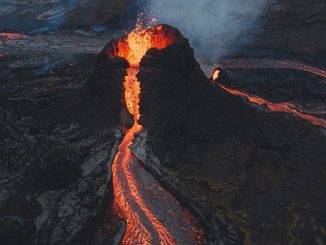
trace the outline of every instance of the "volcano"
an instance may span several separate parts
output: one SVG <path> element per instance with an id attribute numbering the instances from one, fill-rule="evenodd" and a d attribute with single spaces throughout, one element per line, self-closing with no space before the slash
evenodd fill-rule
<path id="1" fill-rule="evenodd" d="M 47 70 L 47 64 L 23 66 L 20 57 L 2 56 L 5 82 L 1 84 L 0 129 L 0 154 L 6 157 L 0 160 L 0 244 L 7 244 L 258 244 L 294 244 L 300 241 L 309 245 L 313 240 L 323 245 L 325 234 L 325 168 L 326 150 L 324 117 L 304 110 L 292 101 L 296 96 L 275 99 L 275 83 L 266 91 L 260 92 L 258 81 L 248 89 L 240 80 L 254 78 L 256 82 L 270 69 L 280 77 L 292 80 L 285 68 L 293 70 L 292 76 L 302 78 L 305 74 L 323 84 L 324 69 L 288 61 L 261 60 L 257 63 L 248 58 L 226 62 L 214 70 L 211 79 L 205 75 L 196 59 L 189 42 L 178 29 L 164 24 L 146 28 L 138 25 L 130 33 L 112 40 L 99 53 L 93 46 L 85 50 L 86 46 L 98 44 L 97 37 L 88 38 L 81 55 L 73 59 L 74 63 L 56 67 L 43 74 L 35 71 Z M 2 37 L 7 45 L 23 43 L 39 37 L 3 33 Z M 64 53 L 75 46 L 72 37 L 60 52 Z M 107 37 L 102 35 L 102 39 L 107 43 Z M 324 101 L 322 92 L 320 101 Z"/>
<path id="2" fill-rule="evenodd" d="M 322 195 L 324 180 L 320 176 L 316 182 L 308 182 L 307 177 L 315 178 L 315 168 L 322 172 L 324 167 L 322 163 L 325 156 L 324 138 L 313 125 L 322 126 L 299 113 L 268 106 L 268 110 L 253 106 L 255 104 L 269 104 L 247 96 L 248 100 L 255 103 L 247 103 L 241 99 L 241 92 L 211 82 L 202 71 L 187 40 L 175 29 L 166 25 L 159 25 L 148 29 L 136 29 L 124 38 L 120 38 L 109 43 L 100 54 L 100 63 L 110 63 L 114 60 L 123 60 L 129 63 L 123 84 L 124 88 L 124 97 L 122 104 L 133 118 L 133 126 L 125 128 L 125 137 L 121 143 L 113 165 L 114 208 L 116 215 L 127 220 L 126 233 L 123 240 L 123 244 L 132 244 L 135 240 L 143 244 L 156 242 L 169 244 L 180 243 L 202 243 L 201 236 L 208 243 L 240 244 L 249 240 L 259 243 L 268 240 L 283 239 L 281 235 L 273 235 L 269 229 L 284 230 L 280 225 L 278 213 L 285 212 L 290 223 L 293 215 L 289 205 L 305 206 L 306 201 L 300 200 L 299 195 L 309 195 L 309 205 L 318 206 L 315 198 Z M 184 236 L 176 231 L 181 228 L 172 224 L 168 214 L 163 214 L 155 209 L 155 195 L 161 196 L 161 204 L 167 207 L 178 205 L 186 207 L 193 215 L 194 222 L 187 222 L 183 212 L 173 214 L 178 220 L 182 220 Z M 160 181 L 149 182 L 156 188 L 165 188 L 157 195 L 152 188 L 146 187 L 143 166 Z M 258 220 L 268 220 L 270 213 L 274 213 L 276 217 L 269 221 L 270 228 L 265 230 L 261 228 Z M 216 81 L 224 74 L 217 69 L 213 76 Z M 167 192 L 171 192 L 180 201 L 165 197 Z M 307 183 L 305 189 L 294 183 L 303 183 Z M 280 191 L 286 193 L 286 199 L 279 195 Z M 242 217 L 256 217 L 250 221 Z M 268 211 L 257 213 L 263 207 Z M 276 203 L 285 203 L 283 208 Z M 193 229 L 197 235 L 191 236 Z"/>
<path id="3" fill-rule="evenodd" d="M 111 42 L 102 52 L 110 58 L 119 57 L 123 58 L 128 62 L 131 67 L 127 69 L 127 73 L 124 83 L 124 104 L 129 113 L 133 116 L 134 120 L 133 126 L 127 130 L 124 138 L 119 147 L 119 151 L 114 160 L 113 169 L 114 209 L 117 215 L 127 220 L 127 228 L 122 244 L 151 244 L 155 243 L 164 244 L 195 244 L 202 243 L 202 232 L 191 223 L 191 216 L 186 215 L 176 200 L 163 190 L 159 183 L 149 177 L 145 170 L 140 174 L 136 168 L 140 166 L 137 159 L 129 149 L 135 137 L 143 128 L 139 121 L 141 115 L 139 107 L 141 88 L 137 75 L 140 69 L 140 61 L 149 49 L 154 49 L 163 50 L 173 43 L 179 42 L 184 39 L 177 30 L 171 27 L 164 25 L 159 25 L 142 31 L 140 26 L 124 38 Z M 158 213 L 157 208 L 150 203 L 157 199 L 166 210 L 163 212 Z M 153 186 L 145 187 L 150 184 Z"/>

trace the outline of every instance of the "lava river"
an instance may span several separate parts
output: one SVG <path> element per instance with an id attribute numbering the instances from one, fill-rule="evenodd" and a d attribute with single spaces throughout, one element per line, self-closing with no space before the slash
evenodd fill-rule
<path id="1" fill-rule="evenodd" d="M 226 69 L 289 69 L 298 70 L 313 74 L 322 78 L 326 78 L 326 71 L 315 67 L 309 66 L 299 62 L 287 60 L 261 59 L 257 59 L 250 58 L 246 59 L 233 59 L 225 60 L 221 63 L 219 67 Z M 265 99 L 248 93 L 244 91 L 240 91 L 232 88 L 229 88 L 224 85 L 219 84 L 220 87 L 229 93 L 238 96 L 242 97 L 246 99 L 250 102 L 257 105 L 265 107 L 272 111 L 279 112 L 288 113 L 306 120 L 312 124 L 321 127 L 326 128 L 326 119 L 315 116 L 313 111 L 311 112 L 304 110 L 293 104 L 289 102 L 274 103 Z M 218 81 L 220 70 L 216 68 L 213 72 L 212 77 L 213 81 Z"/>
<path id="2" fill-rule="evenodd" d="M 114 55 L 125 58 L 131 66 L 127 71 L 124 84 L 125 92 L 125 100 L 128 111 L 133 115 L 135 120 L 132 128 L 127 131 L 124 138 L 119 147 L 119 151 L 115 157 L 112 169 L 113 175 L 114 197 L 114 210 L 117 215 L 127 221 L 127 229 L 122 244 L 201 244 L 203 235 L 202 231 L 193 224 L 193 219 L 190 214 L 186 212 L 175 198 L 162 188 L 158 181 L 146 170 L 135 156 L 131 152 L 130 147 L 136 134 L 142 130 L 143 126 L 138 123 L 140 117 L 139 106 L 139 100 L 141 89 L 140 84 L 137 79 L 137 74 L 139 70 L 139 62 L 148 49 L 155 47 L 161 49 L 166 47 L 174 41 L 173 36 L 164 29 L 163 25 L 141 31 L 139 26 L 125 38 L 118 41 L 118 47 Z"/>
<path id="3" fill-rule="evenodd" d="M 316 75 L 323 78 L 326 78 L 326 71 L 322 69 L 315 67 L 307 65 L 298 61 L 294 61 L 285 59 L 283 60 L 269 59 L 243 58 L 235 58 L 233 59 L 226 59 L 221 61 L 220 67 L 224 69 L 252 69 L 250 68 L 257 69 L 287 69 L 298 70 Z"/>

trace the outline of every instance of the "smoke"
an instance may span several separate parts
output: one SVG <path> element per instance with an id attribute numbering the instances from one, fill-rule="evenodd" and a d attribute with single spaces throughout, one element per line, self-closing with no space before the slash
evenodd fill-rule
<path id="1" fill-rule="evenodd" d="M 180 29 L 185 36 L 190 39 L 192 45 L 195 49 L 197 56 L 204 56 L 212 60 L 228 55 L 235 51 L 241 46 L 249 44 L 254 38 L 256 33 L 259 29 L 268 0 L 149 0 L 149 10 L 158 16 L 159 22 L 169 24 Z"/>

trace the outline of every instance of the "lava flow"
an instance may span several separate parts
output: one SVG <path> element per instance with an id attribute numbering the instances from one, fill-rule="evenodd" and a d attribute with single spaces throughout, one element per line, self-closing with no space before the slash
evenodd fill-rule
<path id="1" fill-rule="evenodd" d="M 271 102 L 259 97 L 250 95 L 251 94 L 246 93 L 243 91 L 239 91 L 235 89 L 229 88 L 220 84 L 219 85 L 220 87 L 231 94 L 245 98 L 252 103 L 262 106 L 266 106 L 269 110 L 277 112 L 282 112 L 291 114 L 306 120 L 313 124 L 313 125 L 326 128 L 326 119 L 319 118 L 310 114 L 306 113 L 302 111 L 296 106 L 295 105 L 288 102 L 276 103 Z M 220 71 L 219 69 L 215 69 L 212 74 L 212 78 L 215 82 L 218 79 Z M 292 63 L 287 63 L 290 64 Z M 305 66 L 308 67 L 310 66 Z"/>
<path id="2" fill-rule="evenodd" d="M 23 34 L 15 33 L 0 33 L 0 38 L 3 38 L 11 40 L 26 38 L 27 36 Z"/>
<path id="3" fill-rule="evenodd" d="M 326 71 L 319 68 L 310 66 L 302 63 L 298 61 L 286 60 L 266 59 L 244 58 L 236 58 L 232 59 L 226 59 L 221 61 L 220 67 L 224 69 L 252 69 L 250 68 L 257 69 L 286 69 L 299 70 L 305 72 L 311 73 L 315 75 L 319 76 L 323 78 L 326 78 Z"/>
<path id="4" fill-rule="evenodd" d="M 160 185 L 141 165 L 136 157 L 131 152 L 130 147 L 136 134 L 144 128 L 139 123 L 140 114 L 139 110 L 140 84 L 137 79 L 137 75 L 140 61 L 147 51 L 152 48 L 163 49 L 176 40 L 173 33 L 169 31 L 169 27 L 160 24 L 159 26 L 142 30 L 140 25 L 124 39 L 119 39 L 115 50 L 107 55 L 112 56 L 118 56 L 126 59 L 131 66 L 127 71 L 124 84 L 125 92 L 125 100 L 128 111 L 134 116 L 135 121 L 133 127 L 127 131 L 125 136 L 119 147 L 119 151 L 115 157 L 112 169 L 113 174 L 114 196 L 114 210 L 119 217 L 127 219 L 127 229 L 122 244 L 198 244 L 202 239 L 202 235 L 201 231 L 194 227 L 191 220 L 181 207 L 177 200 L 164 190 Z"/>

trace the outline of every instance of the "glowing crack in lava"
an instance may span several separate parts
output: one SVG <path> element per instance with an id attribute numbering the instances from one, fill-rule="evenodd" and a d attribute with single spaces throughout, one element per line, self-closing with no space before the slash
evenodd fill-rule
<path id="1" fill-rule="evenodd" d="M 113 175 L 114 197 L 114 211 L 118 216 L 127 220 L 127 229 L 122 244 L 201 244 L 203 238 L 202 231 L 195 227 L 191 216 L 183 210 L 177 200 L 162 188 L 158 182 L 144 169 L 138 160 L 131 152 L 130 147 L 134 139 L 136 133 L 140 132 L 143 128 L 138 122 L 140 117 L 139 106 L 139 99 L 141 90 L 137 75 L 141 58 L 144 56 L 148 49 L 153 48 L 163 49 L 173 42 L 176 38 L 173 33 L 169 31 L 168 26 L 160 25 L 155 27 L 144 30 L 139 26 L 124 39 L 119 39 L 115 51 L 107 55 L 112 56 L 117 56 L 125 58 L 131 66 L 127 71 L 124 84 L 125 92 L 125 100 L 128 111 L 134 116 L 135 121 L 133 127 L 127 131 L 125 136 L 119 147 L 119 151 L 115 157 L 112 169 Z"/>
<path id="2" fill-rule="evenodd" d="M 220 84 L 219 85 L 220 87 L 231 94 L 245 98 L 252 103 L 262 106 L 266 106 L 271 111 L 288 113 L 309 121 L 313 125 L 326 128 L 326 119 L 320 118 L 312 115 L 308 113 L 302 111 L 295 105 L 288 102 L 274 103 L 267 100 L 263 98 L 251 95 L 243 91 L 239 91 L 235 89 L 229 88 Z M 323 77 L 325 75 L 326 77 L 326 72 L 317 68 L 312 67 L 305 65 L 301 64 L 296 70 L 302 70 L 306 72 L 310 72 Z M 282 64 L 282 68 L 296 69 L 295 63 L 287 61 L 288 62 L 281 62 L 277 65 L 278 64 L 273 64 L 272 69 Z M 216 68 L 217 69 L 213 69 L 212 78 L 215 82 L 219 76 L 220 70 Z M 265 64 L 260 64 L 259 68 L 263 67 L 264 68 L 271 68 L 268 64 L 264 63 Z M 248 68 L 244 64 L 242 59 L 239 66 L 242 68 Z M 232 68 L 236 68 L 236 63 L 234 59 L 233 63 Z M 251 63 L 250 68 L 257 68 L 257 66 L 253 67 Z M 286 67 L 285 64 L 290 64 L 289 67 Z M 268 60 L 270 65 L 271 61 L 272 60 Z M 231 65 L 229 67 L 230 69 Z"/>

